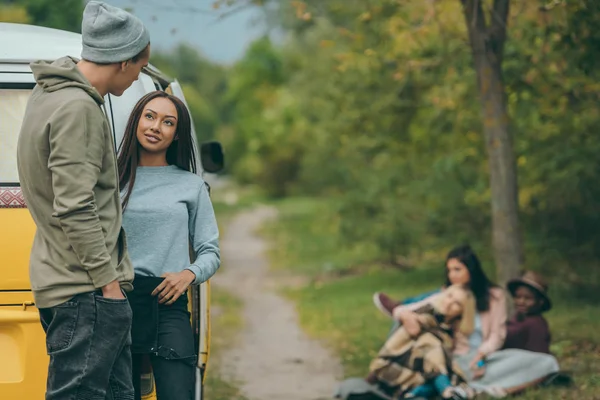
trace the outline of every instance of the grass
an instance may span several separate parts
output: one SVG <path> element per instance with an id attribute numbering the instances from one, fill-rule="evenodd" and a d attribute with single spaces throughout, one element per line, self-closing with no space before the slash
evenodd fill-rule
<path id="1" fill-rule="evenodd" d="M 401 298 L 435 288 L 441 281 L 439 262 L 431 263 L 410 271 L 402 271 L 368 263 L 369 252 L 358 249 L 346 249 L 334 240 L 335 221 L 323 220 L 323 210 L 330 206 L 326 202 L 308 199 L 288 199 L 278 204 L 280 218 L 262 230 L 273 242 L 271 257 L 274 268 L 286 269 L 309 277 L 307 286 L 297 289 L 286 289 L 288 295 L 296 301 L 302 326 L 311 336 L 322 339 L 332 347 L 341 358 L 347 377 L 364 376 L 370 361 L 383 342 L 390 328 L 390 321 L 376 310 L 371 301 L 372 292 L 382 291 Z M 575 387 L 567 389 L 552 388 L 531 390 L 520 398 L 527 399 L 600 399 L 600 336 L 600 310 L 597 306 L 599 296 L 594 293 L 590 296 L 579 296 L 572 287 L 551 291 L 555 307 L 546 316 L 549 321 L 553 336 L 552 350 L 558 358 L 562 368 L 573 372 Z"/>
<path id="2" fill-rule="evenodd" d="M 335 234 L 338 228 L 339 221 L 331 216 L 331 209 L 336 205 L 331 202 L 323 201 L 318 202 L 310 198 L 289 198 L 274 203 L 280 212 L 281 218 L 274 223 L 268 224 L 262 228 L 262 232 L 268 237 L 276 237 L 276 244 L 271 251 L 273 260 L 284 260 L 284 263 L 274 263 L 273 268 L 280 267 L 295 273 L 311 277 L 318 277 L 330 274 L 338 275 L 350 273 L 357 268 L 364 266 L 369 267 L 365 262 L 372 259 L 374 252 L 372 248 L 358 246 L 340 251 L 342 246 Z"/>

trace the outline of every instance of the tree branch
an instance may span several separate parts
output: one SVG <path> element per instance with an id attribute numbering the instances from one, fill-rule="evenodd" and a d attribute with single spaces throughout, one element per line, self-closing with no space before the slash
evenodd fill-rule
<path id="1" fill-rule="evenodd" d="M 219 21 L 229 17 L 238 13 L 246 10 L 255 6 L 255 5 L 252 1 L 235 6 L 230 6 L 230 9 L 220 14 L 219 13 L 218 19 Z"/>
<path id="2" fill-rule="evenodd" d="M 245 0 L 243 1 L 234 2 L 228 6 L 227 4 L 228 9 L 218 14 L 215 19 L 209 25 L 213 25 L 218 23 L 229 17 L 257 6 L 267 2 L 263 2 L 259 0 Z M 214 3 L 220 5 L 221 2 L 218 1 Z"/>

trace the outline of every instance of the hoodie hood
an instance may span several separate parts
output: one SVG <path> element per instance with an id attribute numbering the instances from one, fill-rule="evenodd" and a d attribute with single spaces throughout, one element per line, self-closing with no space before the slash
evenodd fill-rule
<path id="1" fill-rule="evenodd" d="M 33 62 L 30 66 L 37 84 L 42 88 L 44 92 L 54 92 L 66 88 L 79 88 L 83 90 L 87 93 L 100 105 L 104 104 L 104 100 L 97 90 L 89 82 L 77 67 L 77 60 L 71 57 L 63 57 L 51 63 L 41 61 Z"/>

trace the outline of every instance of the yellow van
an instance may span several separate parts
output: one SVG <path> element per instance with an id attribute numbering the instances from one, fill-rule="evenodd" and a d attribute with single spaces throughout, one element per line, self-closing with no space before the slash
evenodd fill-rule
<path id="1" fill-rule="evenodd" d="M 27 210 L 20 188 L 16 160 L 16 148 L 18 136 L 27 101 L 35 83 L 28 63 L 38 60 L 51 61 L 66 55 L 79 57 L 81 52 L 81 36 L 74 33 L 29 25 L 0 23 L 0 375 L 0 400 L 31 399 L 44 399 L 48 360 L 45 345 L 45 339 L 29 283 L 29 255 L 35 230 L 35 226 Z M 116 148 L 120 143 L 129 114 L 138 99 L 150 91 L 165 90 L 185 100 L 179 83 L 150 65 L 121 97 L 107 95 L 104 110 L 111 123 Z M 208 282 L 189 290 L 190 309 L 198 354 L 196 400 L 203 399 L 203 386 L 209 353 L 210 336 L 209 313 L 210 286 Z M 203 143 L 197 156 L 197 165 L 202 165 L 204 172 L 216 172 L 223 168 L 223 156 L 221 147 L 217 142 Z M 148 363 L 142 383 L 145 399 L 155 398 L 151 368 Z"/>

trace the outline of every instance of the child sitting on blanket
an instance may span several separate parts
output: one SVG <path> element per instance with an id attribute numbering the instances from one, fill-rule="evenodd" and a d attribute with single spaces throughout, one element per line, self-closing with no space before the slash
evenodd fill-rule
<path id="1" fill-rule="evenodd" d="M 375 359 L 371 362 L 368 382 L 376 385 L 393 398 L 429 397 L 439 395 L 444 399 L 469 399 L 474 397 L 473 391 L 467 386 L 462 372 L 452 360 L 453 336 L 455 331 L 459 330 L 468 336 L 474 329 L 475 302 L 472 293 L 462 286 L 452 285 L 445 290 L 435 303 L 424 306 L 414 312 L 418 314 L 418 326 L 404 325 L 406 314 L 400 316 L 402 325 L 389 337 Z"/>

